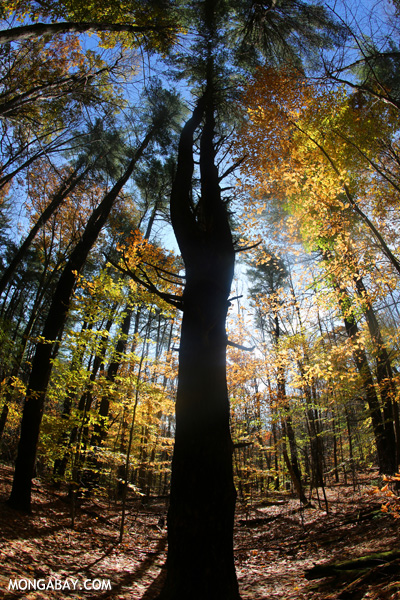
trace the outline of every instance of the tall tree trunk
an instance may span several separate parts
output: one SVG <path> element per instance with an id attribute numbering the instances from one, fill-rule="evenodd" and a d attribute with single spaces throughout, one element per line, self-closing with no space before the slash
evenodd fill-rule
<path id="1" fill-rule="evenodd" d="M 339 483 L 338 460 L 337 440 L 336 425 L 335 408 L 333 408 L 332 417 L 332 426 L 333 448 L 333 457 L 334 469 L 333 471 L 335 479 L 335 483 Z"/>
<path id="2" fill-rule="evenodd" d="M 396 469 L 396 450 L 392 445 L 392 439 L 387 439 L 379 400 L 375 388 L 372 374 L 370 368 L 365 350 L 360 346 L 358 338 L 358 329 L 357 324 L 354 319 L 350 321 L 345 315 L 344 319 L 346 331 L 349 338 L 353 344 L 353 357 L 358 371 L 362 379 L 363 385 L 371 419 L 377 451 L 379 467 L 380 473 L 393 474 Z"/>
<path id="3" fill-rule="evenodd" d="M 125 310 L 125 315 L 122 322 L 118 341 L 115 348 L 115 356 L 108 366 L 106 376 L 106 381 L 110 383 L 114 382 L 122 362 L 123 362 L 123 357 L 126 351 L 127 341 L 130 329 L 131 321 L 133 312 L 133 308 L 128 304 Z M 93 433 L 90 445 L 95 447 L 100 446 L 107 436 L 107 423 L 109 411 L 110 399 L 109 392 L 106 392 L 101 398 L 98 415 L 99 415 L 99 422 L 94 425 Z"/>
<path id="4" fill-rule="evenodd" d="M 226 208 L 221 198 L 214 146 L 214 100 L 209 81 L 208 88 L 182 131 L 179 149 L 177 170 L 171 193 L 171 214 L 173 226 L 186 268 L 186 284 L 183 296 L 183 316 L 179 357 L 179 375 L 176 408 L 176 433 L 172 468 L 170 505 L 168 513 L 168 544 L 167 577 L 160 599 L 168 600 L 238 600 L 239 596 L 233 556 L 233 529 L 236 494 L 233 483 L 232 446 L 229 424 L 229 404 L 226 379 L 226 335 L 225 326 L 234 266 L 234 248 Z M 191 202 L 191 191 L 193 171 L 193 135 L 205 115 L 205 121 L 201 131 L 200 156 L 201 197 L 195 212 Z"/>
<path id="5" fill-rule="evenodd" d="M 2 294 L 15 271 L 22 260 L 35 237 L 38 232 L 50 218 L 61 204 L 83 179 L 89 170 L 88 166 L 79 176 L 77 170 L 73 173 L 62 183 L 49 204 L 41 214 L 36 222 L 32 227 L 28 234 L 5 270 L 0 280 L 0 294 Z"/>
<path id="6" fill-rule="evenodd" d="M 67 430 L 62 430 L 62 432 L 58 439 L 57 446 L 63 452 L 63 456 L 61 458 L 61 451 L 59 457 L 55 459 L 53 469 L 53 484 L 58 488 L 64 476 L 68 461 L 69 455 L 69 448 L 66 447 L 71 445 L 71 434 L 69 434 Z M 65 422 L 69 421 L 74 400 L 77 396 L 77 390 L 75 386 L 69 388 L 67 393 L 64 399 L 63 408 L 61 415 L 61 419 Z M 77 372 L 81 368 L 84 355 L 86 350 L 86 346 L 82 346 L 73 355 L 70 369 L 72 373 Z M 81 329 L 81 333 L 82 333 L 93 328 L 93 323 L 84 322 Z M 70 441 L 68 445 L 68 437 Z"/>
<path id="7" fill-rule="evenodd" d="M 365 350 L 359 343 L 359 334 L 358 327 L 353 309 L 351 300 L 346 291 L 336 281 L 335 286 L 338 293 L 339 305 L 342 310 L 346 332 L 353 346 L 353 358 L 358 372 L 361 378 L 370 414 L 377 452 L 378 461 L 380 473 L 388 474 L 392 474 L 396 472 L 397 460 L 397 455 L 392 423 L 392 433 L 389 427 L 385 425 L 386 414 L 382 415 L 381 407 L 374 383 L 374 379 L 370 368 Z M 323 259 L 328 262 L 331 257 L 330 251 L 323 251 Z M 359 281 L 359 287 L 363 283 Z M 361 293 L 361 287 L 358 292 Z"/>
<path id="8" fill-rule="evenodd" d="M 385 438 L 393 456 L 393 462 L 397 462 L 391 467 L 396 473 L 398 461 L 397 459 L 400 453 L 400 442 L 398 428 L 396 425 L 394 406 L 394 402 L 396 395 L 396 387 L 394 381 L 390 357 L 383 339 L 380 327 L 369 295 L 365 287 L 361 277 L 357 277 L 355 281 L 358 294 L 362 298 L 364 305 L 364 313 L 367 323 L 376 358 L 376 375 L 379 387 L 382 405 L 383 418 L 384 422 Z M 395 433 L 397 429 L 397 441 Z"/>
<path id="9" fill-rule="evenodd" d="M 54 348 L 57 344 L 67 317 L 70 301 L 79 273 L 86 261 L 88 255 L 108 217 L 118 195 L 132 174 L 138 160 L 147 146 L 154 132 L 151 130 L 147 135 L 131 161 L 124 174 L 112 188 L 92 214 L 80 240 L 72 252 L 70 258 L 61 275 L 56 288 L 46 320 L 42 334 L 43 341 L 37 344 L 26 396 L 21 424 L 21 430 L 12 489 L 8 504 L 12 507 L 27 512 L 31 512 L 31 489 L 41 422 L 44 408 L 45 397 L 51 373 Z"/>
<path id="10" fill-rule="evenodd" d="M 92 371 L 88 385 L 79 402 L 78 409 L 81 415 L 81 419 L 79 427 L 74 427 L 71 433 L 69 446 L 71 447 L 77 439 L 78 441 L 77 448 L 74 454 L 73 462 L 74 466 L 74 482 L 72 486 L 75 494 L 79 495 L 82 487 L 88 495 L 97 477 L 94 473 L 96 466 L 97 456 L 90 448 L 88 453 L 90 422 L 90 411 L 92 410 L 94 385 L 99 372 L 104 371 L 104 363 L 107 350 L 107 341 L 109 337 L 109 333 L 114 322 L 116 312 L 118 308 L 118 304 L 116 302 L 112 310 L 112 315 L 106 323 L 104 328 L 100 330 L 98 351 L 94 357 Z M 67 450 L 63 461 L 63 465 L 67 465 L 69 450 Z"/>
<path id="11" fill-rule="evenodd" d="M 282 366 L 278 366 L 277 383 L 277 391 L 279 407 L 285 411 L 285 416 L 282 420 L 282 434 L 288 438 L 290 451 L 290 460 L 284 443 L 283 447 L 283 455 L 287 467 L 295 490 L 302 504 L 307 505 L 308 501 L 304 493 L 302 484 L 300 467 L 298 459 L 297 446 L 295 436 L 295 432 L 293 428 L 289 403 L 286 393 L 286 384 L 284 370 Z M 280 332 L 278 309 L 276 305 L 275 309 L 273 338 L 276 349 L 278 351 Z"/>
<path id="12" fill-rule="evenodd" d="M 4 431 L 9 411 L 9 407 L 8 398 L 6 398 L 6 400 L 3 406 L 0 416 L 0 440 Z"/>

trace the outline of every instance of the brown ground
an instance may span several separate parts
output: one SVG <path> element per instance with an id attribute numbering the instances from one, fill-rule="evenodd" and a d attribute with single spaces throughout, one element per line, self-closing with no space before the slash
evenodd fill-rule
<path id="1" fill-rule="evenodd" d="M 144 506 L 137 500 L 130 500 L 123 543 L 118 544 L 120 518 L 117 505 L 99 500 L 86 501 L 77 515 L 75 529 L 71 529 L 70 509 L 62 494 L 36 480 L 34 487 L 34 514 L 26 518 L 3 505 L 10 491 L 12 472 L 8 467 L 0 467 L 0 476 L 3 484 L 0 495 L 0 598 L 31 600 L 65 598 L 92 600 L 150 600 L 155 596 L 163 577 L 166 552 L 166 531 L 156 524 L 166 509 L 164 500 L 153 500 Z M 342 561 L 375 552 L 400 549 L 400 520 L 378 510 L 384 498 L 368 494 L 374 473 L 362 476 L 356 487 L 337 485 L 328 490 L 329 514 L 318 507 L 317 498 L 312 499 L 315 507 L 299 511 L 299 502 L 289 496 L 270 494 L 265 502 L 254 503 L 250 512 L 238 504 L 238 521 L 235 534 L 235 549 L 238 579 L 243 600 L 326 600 L 347 599 L 400 600 L 400 560 L 376 566 L 366 573 L 349 576 L 308 581 L 303 574 L 314 565 Z M 7 592 L 9 579 L 43 579 L 78 580 L 78 586 L 87 579 L 111 580 L 112 591 L 41 591 Z"/>

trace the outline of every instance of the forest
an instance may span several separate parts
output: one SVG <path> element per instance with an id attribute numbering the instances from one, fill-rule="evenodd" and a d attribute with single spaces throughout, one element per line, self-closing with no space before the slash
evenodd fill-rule
<path id="1" fill-rule="evenodd" d="M 400 599 L 400 217 L 400 0 L 118 0 L 2 0 L 0 7 L 0 431 L 0 596 L 8 599 L 223 600 Z"/>

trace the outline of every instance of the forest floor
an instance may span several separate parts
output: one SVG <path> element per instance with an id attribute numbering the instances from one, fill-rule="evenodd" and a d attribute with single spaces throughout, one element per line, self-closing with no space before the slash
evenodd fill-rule
<path id="1" fill-rule="evenodd" d="M 0 465 L 0 476 L 3 483 L 0 494 L 0 598 L 31 600 L 70 598 L 74 600 L 150 600 L 156 596 L 165 573 L 166 543 L 166 529 L 159 526 L 159 519 L 166 514 L 166 499 L 152 499 L 146 504 L 134 499 L 129 501 L 123 542 L 119 544 L 120 505 L 99 499 L 85 500 L 76 516 L 75 527 L 71 529 L 70 509 L 64 494 L 35 479 L 33 498 L 33 515 L 24 516 L 10 509 L 4 503 L 11 488 L 12 470 Z M 337 484 L 327 489 L 329 513 L 319 506 L 316 496 L 312 498 L 313 507 L 300 510 L 299 501 L 287 494 L 268 493 L 267 497 L 253 502 L 251 507 L 245 507 L 239 500 L 235 533 L 235 558 L 242 600 L 334 600 L 339 599 L 400 600 L 400 554 L 388 563 L 375 563 L 365 571 L 344 571 L 341 575 L 309 580 L 305 576 L 306 571 L 314 566 L 335 563 L 379 552 L 400 550 L 400 520 L 380 510 L 384 497 L 370 493 L 378 478 L 376 473 L 370 472 L 359 476 L 356 485 Z M 55 590 L 8 591 L 9 580 L 32 580 L 69 582 L 70 592 L 65 586 L 62 592 Z M 111 590 L 80 590 L 83 585 L 99 587 L 102 581 L 110 582 Z"/>

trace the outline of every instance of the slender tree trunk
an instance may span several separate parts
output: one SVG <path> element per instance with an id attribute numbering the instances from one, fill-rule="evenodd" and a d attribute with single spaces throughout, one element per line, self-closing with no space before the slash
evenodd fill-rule
<path id="1" fill-rule="evenodd" d="M 384 422 L 383 425 L 387 446 L 387 450 L 393 458 L 393 464 L 390 468 L 394 474 L 397 470 L 397 457 L 399 453 L 400 445 L 400 440 L 396 438 L 395 432 L 396 424 L 393 401 L 396 395 L 396 388 L 393 377 L 393 373 L 391 363 L 387 349 L 384 342 L 379 324 L 368 293 L 361 278 L 359 276 L 355 281 L 358 294 L 362 299 L 364 303 L 364 312 L 375 354 L 377 367 L 376 374 L 380 392 L 382 407 L 383 418 Z"/>
<path id="2" fill-rule="evenodd" d="M 323 450 L 318 429 L 318 420 L 315 409 L 313 407 L 316 403 L 316 397 L 315 389 L 306 382 L 305 369 L 302 362 L 298 360 L 298 368 L 304 382 L 302 388 L 303 393 L 306 403 L 306 414 L 310 444 L 310 451 L 312 476 L 311 489 L 314 484 L 318 493 L 318 487 L 322 488 L 325 498 L 325 491 L 323 471 Z M 309 361 L 306 348 L 303 347 L 305 361 Z M 328 511 L 327 503 L 325 502 L 326 506 Z"/>
<path id="3" fill-rule="evenodd" d="M 152 317 L 150 312 L 148 316 L 148 321 L 145 334 L 145 338 L 142 344 L 142 348 L 140 360 L 138 366 L 138 371 L 136 379 L 135 399 L 133 409 L 127 450 L 124 468 L 123 481 L 121 519 L 120 523 L 119 542 L 121 543 L 123 539 L 125 518 L 126 514 L 126 505 L 128 490 L 130 463 L 130 459 L 134 432 L 136 421 L 136 413 L 139 401 L 142 381 L 142 370 L 147 357 L 146 345 L 145 340 L 149 335 Z"/>
<path id="4" fill-rule="evenodd" d="M 365 393 L 365 398 L 368 405 L 377 451 L 377 455 L 380 473 L 388 474 L 392 474 L 396 472 L 397 460 L 397 455 L 392 423 L 392 432 L 385 424 L 387 407 L 382 415 L 381 406 L 375 388 L 373 376 L 370 368 L 365 350 L 360 345 L 358 328 L 351 302 L 346 290 L 342 289 L 338 283 L 335 283 L 339 299 L 339 305 L 342 310 L 346 332 L 353 345 L 353 358 L 357 369 L 360 375 Z M 329 261 L 331 256 L 329 251 L 324 251 L 323 255 L 324 261 Z M 345 301 L 349 301 L 347 307 Z M 359 282 L 359 287 L 363 282 Z"/>
<path id="5" fill-rule="evenodd" d="M 338 461 L 337 439 L 336 427 L 336 423 L 335 412 L 333 412 L 332 419 L 332 424 L 333 446 L 333 451 L 334 471 L 335 483 L 339 483 Z"/>
<path id="6" fill-rule="evenodd" d="M 379 469 L 381 473 L 392 474 L 396 471 L 396 450 L 392 443 L 392 439 L 387 439 L 386 433 L 379 401 L 376 392 L 373 377 L 369 365 L 365 350 L 360 345 L 358 339 L 358 328 L 354 319 L 351 321 L 346 317 L 344 318 L 346 331 L 348 336 L 354 345 L 353 356 L 357 369 L 362 379 L 366 400 L 369 408 L 378 456 Z"/>
<path id="7" fill-rule="evenodd" d="M 349 460 L 351 472 L 352 473 L 353 489 L 355 489 L 355 467 L 354 462 L 353 445 L 353 441 L 351 425 L 349 412 L 346 406 L 345 408 L 345 412 L 347 428 L 349 448 Z"/>
<path id="8" fill-rule="evenodd" d="M 89 170 L 88 166 L 79 176 L 76 171 L 69 176 L 66 181 L 62 183 L 58 191 L 55 193 L 53 198 L 31 229 L 21 245 L 5 270 L 0 280 L 0 295 L 5 290 L 6 286 L 20 263 L 38 232 L 50 218 L 65 199 L 76 187 L 82 180 Z"/>
<path id="9" fill-rule="evenodd" d="M 279 405 L 285 410 L 285 418 L 282 419 L 282 430 L 283 436 L 287 436 L 289 442 L 290 454 L 290 460 L 287 453 L 286 444 L 283 448 L 284 459 L 288 469 L 293 485 L 302 504 L 308 504 L 303 488 L 301 478 L 301 472 L 299 464 L 295 434 L 292 424 L 289 405 L 286 393 L 286 382 L 283 368 L 279 365 L 278 370 L 277 381 L 278 401 Z M 274 320 L 275 328 L 273 333 L 275 346 L 278 351 L 280 333 L 279 318 L 276 306 Z"/>
<path id="10" fill-rule="evenodd" d="M 58 438 L 57 446 L 63 452 L 63 456 L 55 459 L 53 469 L 53 484 L 57 487 L 59 487 L 61 480 L 64 476 L 69 456 L 69 448 L 71 444 L 71 432 L 69 435 L 67 430 L 64 430 Z M 70 418 L 74 398 L 77 396 L 77 392 L 75 388 L 69 388 L 67 393 L 64 399 L 63 408 L 61 415 L 61 419 L 66 423 Z M 86 349 L 84 345 L 73 355 L 70 369 L 72 373 L 79 370 L 81 368 L 84 355 Z M 93 328 L 93 323 L 88 324 L 87 320 L 82 324 L 81 333 Z"/>
<path id="11" fill-rule="evenodd" d="M 133 310 L 131 306 L 127 305 L 125 315 L 121 326 L 120 335 L 115 348 L 115 357 L 109 365 L 107 370 L 106 377 L 107 382 L 114 382 L 122 362 L 126 350 L 127 340 L 129 333 Z M 99 409 L 99 422 L 95 424 L 91 441 L 91 446 L 101 446 L 107 435 L 107 423 L 110 401 L 109 393 L 104 394 L 101 398 Z"/>
<path id="12" fill-rule="evenodd" d="M 121 455 L 126 454 L 126 442 L 125 438 L 127 427 L 127 411 L 126 406 L 124 406 L 122 418 L 121 434 L 119 451 Z M 118 480 L 117 491 L 117 497 L 122 499 L 124 494 L 125 468 L 125 463 L 118 465 L 117 476 Z M 136 311 L 133 335 L 133 346 L 132 351 L 135 350 L 137 342 L 137 335 L 139 331 L 139 326 L 142 309 L 139 306 Z M 115 362 L 110 365 L 109 374 L 115 378 L 118 372 L 119 364 Z M 124 353 L 126 349 L 126 340 L 122 336 L 118 342 L 121 348 L 121 353 Z M 129 331 L 130 328 L 131 314 L 128 319 L 128 312 L 123 322 Z M 102 430 L 105 438 L 106 431 Z M 109 406 L 107 406 L 107 416 L 108 414 L 108 410 Z"/>

